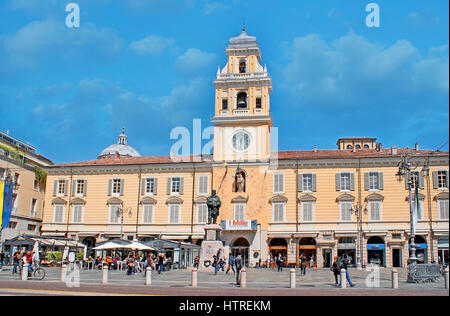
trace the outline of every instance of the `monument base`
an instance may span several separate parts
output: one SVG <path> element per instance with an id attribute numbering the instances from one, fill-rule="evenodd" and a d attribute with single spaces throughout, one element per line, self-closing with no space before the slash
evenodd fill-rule
<path id="1" fill-rule="evenodd" d="M 214 272 L 215 268 L 211 266 L 214 260 L 213 256 L 217 254 L 217 250 L 222 249 L 220 256 L 226 260 L 227 259 L 223 244 L 219 237 L 220 232 L 222 229 L 220 225 L 216 224 L 209 224 L 205 226 L 205 240 L 201 243 L 200 260 L 199 267 L 198 271 L 203 272 Z"/>

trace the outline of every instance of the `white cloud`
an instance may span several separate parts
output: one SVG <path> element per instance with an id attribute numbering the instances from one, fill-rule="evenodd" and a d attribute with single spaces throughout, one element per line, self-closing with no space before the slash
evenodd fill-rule
<path id="1" fill-rule="evenodd" d="M 175 64 L 176 69 L 183 74 L 188 76 L 197 75 L 203 73 L 207 71 L 212 71 L 213 67 L 213 63 L 216 58 L 216 55 L 212 53 L 208 53 L 204 52 L 199 49 L 195 48 L 189 48 L 186 52 L 178 57 Z"/>
<path id="2" fill-rule="evenodd" d="M 141 40 L 132 42 L 129 46 L 131 50 L 138 54 L 144 55 L 159 54 L 163 52 L 166 49 L 174 45 L 174 40 L 165 38 L 158 36 L 150 35 Z"/>
<path id="3" fill-rule="evenodd" d="M 229 8 L 228 6 L 222 3 L 218 2 L 214 2 L 210 3 L 208 2 L 204 7 L 203 11 L 204 15 L 208 15 L 213 13 L 216 11 L 223 11 Z"/>

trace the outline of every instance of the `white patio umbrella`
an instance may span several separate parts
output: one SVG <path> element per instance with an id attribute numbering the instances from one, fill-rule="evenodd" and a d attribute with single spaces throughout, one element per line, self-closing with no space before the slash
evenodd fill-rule
<path id="1" fill-rule="evenodd" d="M 154 248 L 147 246 L 137 241 L 134 241 L 129 244 L 130 245 L 125 245 L 120 248 L 127 249 L 144 250 L 155 250 Z"/>
<path id="2" fill-rule="evenodd" d="M 118 249 L 123 248 L 123 245 L 118 244 L 110 241 L 109 241 L 104 244 L 94 248 L 92 249 L 97 250 L 105 250 Z"/>

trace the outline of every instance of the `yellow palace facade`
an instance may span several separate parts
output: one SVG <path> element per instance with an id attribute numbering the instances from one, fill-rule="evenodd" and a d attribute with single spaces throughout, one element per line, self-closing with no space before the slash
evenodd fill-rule
<path id="1" fill-rule="evenodd" d="M 333 256 L 348 254 L 354 264 L 358 261 L 364 266 L 372 262 L 387 267 L 405 267 L 409 255 L 410 213 L 406 181 L 397 179 L 398 163 L 403 155 L 408 154 L 417 167 L 411 175 L 419 186 L 419 207 L 416 236 L 417 252 L 420 262 L 448 261 L 449 203 L 449 152 L 421 150 L 416 143 L 415 149 L 397 148 L 385 148 L 373 138 L 363 137 L 338 139 L 336 150 L 271 151 L 271 135 L 274 131 L 270 109 L 271 80 L 266 67 L 260 64 L 261 56 L 255 37 L 249 36 L 244 29 L 240 35 L 231 39 L 226 50 L 228 61 L 224 67 L 219 69 L 214 83 L 216 91 L 214 114 L 214 153 L 209 156 L 193 157 L 180 161 L 165 157 L 143 157 L 129 145 L 125 133 L 120 134 L 118 143 L 107 148 L 94 160 L 57 165 L 46 168 L 48 173 L 42 231 L 44 235 L 64 235 L 75 238 L 92 248 L 99 242 L 118 237 L 143 240 L 160 238 L 201 244 L 207 219 L 206 197 L 215 189 L 222 203 L 218 220 L 222 226 L 221 239 L 232 252 L 243 251 L 247 265 L 253 266 L 280 252 L 285 253 L 289 264 L 296 265 L 301 254 L 314 260 L 314 265 L 320 268 L 330 266 Z"/>

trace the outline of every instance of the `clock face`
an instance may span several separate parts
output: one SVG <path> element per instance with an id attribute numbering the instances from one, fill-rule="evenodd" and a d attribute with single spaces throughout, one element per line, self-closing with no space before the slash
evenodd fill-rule
<path id="1" fill-rule="evenodd" d="M 251 141 L 250 136 L 247 132 L 241 131 L 236 133 L 235 133 L 232 138 L 232 144 L 235 151 L 241 151 L 239 152 L 245 151 L 249 148 L 250 144 Z"/>

